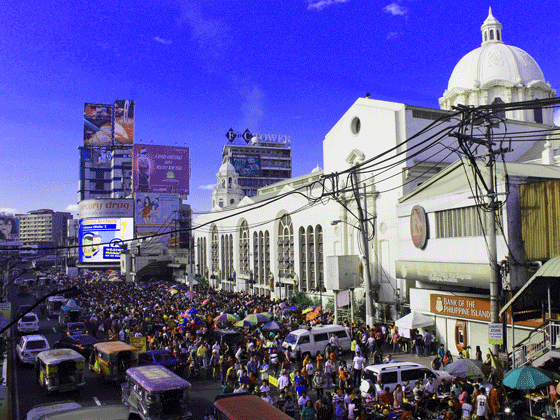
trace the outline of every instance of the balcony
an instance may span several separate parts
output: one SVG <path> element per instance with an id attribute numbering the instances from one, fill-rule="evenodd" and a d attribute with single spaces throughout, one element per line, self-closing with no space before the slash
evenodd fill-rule
<path id="1" fill-rule="evenodd" d="M 534 329 L 527 338 L 513 347 L 512 356 L 511 354 L 513 369 L 525 365 L 532 365 L 536 367 L 544 365 L 545 362 L 551 359 L 560 359 L 560 320 L 548 320 L 547 322 Z"/>

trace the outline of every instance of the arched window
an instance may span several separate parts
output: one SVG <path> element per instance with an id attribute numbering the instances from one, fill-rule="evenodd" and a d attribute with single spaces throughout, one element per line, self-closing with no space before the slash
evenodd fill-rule
<path id="1" fill-rule="evenodd" d="M 534 109 L 534 119 L 535 123 L 539 123 L 542 124 L 543 122 L 543 113 L 542 108 L 539 107 Z"/>
<path id="2" fill-rule="evenodd" d="M 220 264 L 221 270 L 220 268 L 221 274 L 221 279 L 223 280 L 227 280 L 226 269 L 226 262 L 225 264 L 226 256 L 226 251 L 227 253 L 226 247 L 227 245 L 223 235 L 221 235 L 220 238 L 221 257 Z"/>
<path id="3" fill-rule="evenodd" d="M 484 33 L 484 41 L 486 42 L 488 39 L 488 35 L 486 31 Z"/>
<path id="4" fill-rule="evenodd" d="M 225 181 L 223 178 L 221 184 L 222 188 L 225 188 Z"/>
<path id="5" fill-rule="evenodd" d="M 264 234 L 264 245 L 263 252 L 264 256 L 263 277 L 263 282 L 266 284 L 268 280 L 268 273 L 269 273 L 271 269 L 270 262 L 270 235 L 268 229 Z M 268 296 L 270 293 L 270 289 L 267 293 Z"/>
<path id="6" fill-rule="evenodd" d="M 498 29 L 496 32 L 496 38 L 499 42 L 500 38 L 500 32 Z"/>
<path id="7" fill-rule="evenodd" d="M 294 267 L 294 259 L 293 226 L 291 218 L 288 214 L 285 214 L 280 221 L 278 229 L 278 255 L 279 277 L 284 278 L 288 278 L 293 273 Z"/>
<path id="8" fill-rule="evenodd" d="M 307 248 L 306 243 L 305 228 L 300 226 L 299 232 L 300 264 L 300 276 L 299 274 L 300 280 L 300 290 L 305 291 L 307 290 L 307 255 L 306 250 Z"/>
<path id="9" fill-rule="evenodd" d="M 307 266 L 308 280 L 308 286 L 309 290 L 316 290 L 315 273 L 315 240 L 314 231 L 312 226 L 307 226 L 306 243 L 307 245 L 306 248 L 308 264 Z"/>
<path id="10" fill-rule="evenodd" d="M 230 199 L 230 205 L 233 205 L 234 203 L 234 199 Z"/>
<path id="11" fill-rule="evenodd" d="M 228 180 L 228 186 L 231 187 L 232 185 L 232 177 L 229 177 Z"/>
<path id="12" fill-rule="evenodd" d="M 493 112 L 493 116 L 494 115 L 498 118 L 505 118 L 505 110 L 497 110 Z M 492 103 L 492 105 L 497 105 L 505 103 L 501 100 L 501 98 L 500 97 L 496 97 Z"/>
<path id="13" fill-rule="evenodd" d="M 239 265 L 240 273 L 244 274 L 248 273 L 250 269 L 249 256 L 249 233 L 248 224 L 245 219 L 241 224 L 239 232 L 239 254 L 240 260 Z"/>
<path id="14" fill-rule="evenodd" d="M 489 31 L 490 39 L 490 40 L 494 40 L 494 33 L 492 29 Z"/>
<path id="15" fill-rule="evenodd" d="M 217 272 L 219 269 L 219 247 L 218 230 L 216 225 L 213 225 L 211 231 L 211 258 L 212 264 L 211 268 L 212 272 Z"/>
<path id="16" fill-rule="evenodd" d="M 316 263 L 316 270 L 317 288 L 324 288 L 324 274 L 323 239 L 323 233 L 321 225 L 317 225 L 315 229 Z"/>

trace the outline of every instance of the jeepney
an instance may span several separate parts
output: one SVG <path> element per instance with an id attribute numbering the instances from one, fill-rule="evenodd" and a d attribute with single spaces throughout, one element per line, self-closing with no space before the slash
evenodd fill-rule
<path id="1" fill-rule="evenodd" d="M 85 358 L 77 352 L 71 349 L 54 349 L 41 352 L 37 356 L 35 363 L 35 371 L 36 379 L 40 386 L 44 387 L 47 393 L 58 391 L 60 392 L 74 390 L 79 388 L 85 386 Z"/>
<path id="2" fill-rule="evenodd" d="M 62 296 L 51 296 L 47 299 L 46 303 L 47 313 L 48 317 L 57 317 L 59 316 L 61 311 L 61 307 L 67 302 L 66 298 Z"/>
<path id="3" fill-rule="evenodd" d="M 177 420 L 188 419 L 192 414 L 189 410 L 190 390 L 191 386 L 189 382 L 162 366 L 158 365 L 149 365 L 127 369 L 125 382 L 121 384 L 122 396 L 122 402 L 134 408 L 142 415 L 145 420 Z"/>
<path id="4" fill-rule="evenodd" d="M 82 314 L 83 312 L 83 308 L 77 305 L 74 299 L 69 299 L 65 304 L 60 307 L 59 320 L 59 325 L 64 327 L 67 323 L 81 321 Z"/>
<path id="5" fill-rule="evenodd" d="M 138 360 L 139 350 L 132 346 L 121 341 L 107 341 L 105 342 L 99 342 L 94 345 L 90 359 L 90 369 L 105 378 L 111 380 L 120 381 L 125 379 L 127 369 L 138 365 Z"/>

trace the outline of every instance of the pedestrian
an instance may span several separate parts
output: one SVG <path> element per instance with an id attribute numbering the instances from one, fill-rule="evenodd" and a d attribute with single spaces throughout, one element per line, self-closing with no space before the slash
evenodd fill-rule
<path id="1" fill-rule="evenodd" d="M 319 399 L 323 397 L 325 382 L 325 373 L 321 370 L 317 370 L 317 371 L 313 377 L 313 385 L 315 388 L 317 392 L 317 398 Z"/>
<path id="2" fill-rule="evenodd" d="M 353 373 L 353 387 L 355 388 L 357 383 L 359 384 L 361 377 L 363 366 L 365 362 L 365 358 L 358 352 L 354 358 L 353 359 L 353 363 L 352 367 Z"/>

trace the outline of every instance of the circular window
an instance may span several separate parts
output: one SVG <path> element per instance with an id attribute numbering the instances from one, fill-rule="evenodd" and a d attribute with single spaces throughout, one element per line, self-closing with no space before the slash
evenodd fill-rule
<path id="1" fill-rule="evenodd" d="M 359 118 L 358 117 L 354 117 L 351 124 L 351 130 L 354 135 L 356 135 L 360 132 L 361 126 L 361 122 Z"/>

